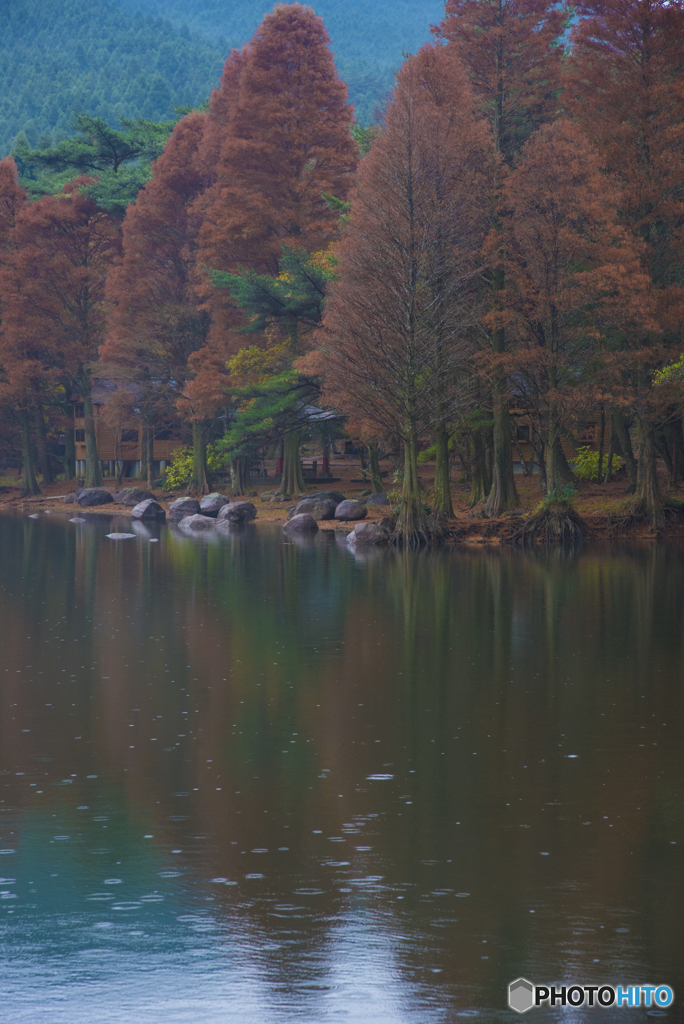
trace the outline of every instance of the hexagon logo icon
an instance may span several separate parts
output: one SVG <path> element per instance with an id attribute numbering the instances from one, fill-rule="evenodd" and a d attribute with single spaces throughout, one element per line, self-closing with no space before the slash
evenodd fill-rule
<path id="1" fill-rule="evenodd" d="M 509 1007 L 519 1013 L 523 1013 L 533 1007 L 534 1003 L 534 987 L 529 981 L 523 978 L 520 978 L 510 983 L 508 999 Z"/>

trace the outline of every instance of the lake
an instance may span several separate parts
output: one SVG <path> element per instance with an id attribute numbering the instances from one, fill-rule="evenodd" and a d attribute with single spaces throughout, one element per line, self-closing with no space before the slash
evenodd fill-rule
<path id="1" fill-rule="evenodd" d="M 0 517 L 0 1002 L 3 1024 L 330 1024 L 437 1024 L 520 1020 L 507 1006 L 508 983 L 522 975 L 537 984 L 669 984 L 676 1000 L 669 1009 L 533 1010 L 529 1019 L 610 1022 L 684 1018 L 679 996 L 684 994 L 684 585 L 684 551 L 667 545 L 585 549 L 578 553 L 471 548 L 414 553 L 387 550 L 353 554 L 332 534 L 302 545 L 284 541 L 279 527 L 252 527 L 210 539 L 137 526 L 135 539 L 110 540 L 107 532 L 132 529 L 130 518 L 91 516 L 82 525 L 42 513 L 36 521 L 24 515 Z"/>

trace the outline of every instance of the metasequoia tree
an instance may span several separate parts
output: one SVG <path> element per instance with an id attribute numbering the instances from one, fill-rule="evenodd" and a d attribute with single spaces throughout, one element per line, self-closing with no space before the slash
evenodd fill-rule
<path id="1" fill-rule="evenodd" d="M 329 403 L 376 425 L 378 434 L 402 437 L 405 453 L 401 510 L 397 525 L 397 539 L 409 545 L 426 539 L 430 532 L 420 495 L 417 471 L 417 443 L 422 431 L 458 418 L 463 412 L 466 368 L 473 349 L 470 333 L 478 314 L 477 289 L 482 273 L 480 258 L 484 212 L 488 191 L 486 172 L 493 158 L 487 126 L 473 115 L 472 98 L 464 71 L 450 48 L 428 46 L 404 63 L 387 112 L 385 126 L 360 167 L 352 197 L 349 226 L 336 249 L 340 273 L 326 305 L 320 348 L 310 362 L 325 373 L 325 390 Z"/>
<path id="2" fill-rule="evenodd" d="M 453 47 L 466 69 L 477 103 L 491 125 L 495 147 L 507 167 L 513 166 L 518 150 L 534 130 L 554 116 L 560 84 L 560 69 L 563 50 L 558 42 L 563 30 L 565 9 L 552 0 L 447 0 L 444 20 L 435 31 Z M 513 470 L 507 379 L 501 372 L 492 385 L 494 459 L 491 488 L 486 505 L 487 515 L 493 515 L 519 505 Z M 494 263 L 489 276 L 491 305 L 496 309 L 504 282 L 502 265 Z M 507 339 L 502 325 L 490 333 L 491 350 L 499 356 L 505 352 Z M 497 200 L 492 195 L 492 216 L 496 224 Z"/>
<path id="3" fill-rule="evenodd" d="M 126 215 L 123 226 L 123 258 L 111 272 L 106 291 L 112 306 L 105 343 L 99 353 L 103 365 L 120 379 L 142 417 L 147 450 L 148 476 L 152 476 L 151 444 L 155 425 L 173 419 L 178 409 L 193 422 L 194 471 L 190 488 L 193 493 L 207 493 L 206 440 L 203 424 L 205 410 L 183 393 L 194 373 L 190 357 L 205 345 L 209 324 L 209 312 L 197 308 L 195 265 L 198 222 L 191 205 L 208 183 L 196 159 L 208 118 L 195 112 L 177 124 L 162 156 L 154 163 L 153 176 Z"/>
<path id="4" fill-rule="evenodd" d="M 19 212 L 26 200 L 26 194 L 19 184 L 16 165 L 10 156 L 0 161 L 0 316 L 2 320 L 2 330 L 0 334 L 0 365 L 2 376 L 0 383 L 0 397 L 2 404 L 15 414 L 20 426 L 22 447 L 22 495 L 41 493 L 36 479 L 31 444 L 30 411 L 43 382 L 43 363 L 28 358 L 28 354 L 6 322 L 8 299 L 16 285 L 11 274 L 12 252 L 12 232 Z"/>
<path id="5" fill-rule="evenodd" d="M 3 275 L 6 306 L 4 326 L 16 345 L 35 350 L 58 378 L 79 395 L 84 404 L 86 445 L 86 487 L 102 484 L 93 413 L 91 374 L 104 333 L 105 319 L 104 289 L 107 272 L 119 251 L 119 231 L 116 223 L 80 192 L 90 179 L 80 178 L 65 186 L 63 193 L 26 205 L 19 211 L 11 236 L 11 249 Z"/>
<path id="6" fill-rule="evenodd" d="M 571 479 L 560 442 L 582 405 L 594 401 L 596 349 L 621 326 L 627 329 L 648 321 L 648 280 L 639 267 L 640 244 L 620 225 L 617 210 L 621 193 L 614 181 L 603 173 L 600 159 L 578 127 L 562 119 L 533 133 L 519 155 L 515 169 L 509 176 L 503 189 L 501 246 L 505 257 L 506 284 L 502 307 L 493 314 L 505 327 L 514 343 L 514 355 L 509 357 L 508 368 L 513 379 L 525 380 L 526 401 L 535 407 L 546 449 L 547 488 L 550 493 Z M 588 369 L 595 370 L 590 382 Z"/>
<path id="7" fill-rule="evenodd" d="M 644 503 L 652 525 L 659 526 L 664 521 L 656 468 L 656 425 L 663 411 L 659 393 L 651 388 L 653 374 L 662 363 L 669 346 L 679 356 L 684 318 L 684 7 L 682 0 L 615 0 L 580 3 L 575 7 L 580 17 L 572 36 L 572 51 L 565 84 L 564 101 L 571 114 L 597 148 L 606 167 L 617 179 L 621 189 L 619 208 L 622 224 L 643 244 L 640 261 L 651 282 L 651 307 L 659 330 L 624 336 L 624 370 L 632 388 L 632 405 L 636 418 L 639 446 L 637 496 Z"/>
<path id="8" fill-rule="evenodd" d="M 233 102 L 220 105 L 215 118 L 226 126 L 219 148 L 213 136 L 206 148 L 218 153 L 215 182 L 197 204 L 203 217 L 198 262 L 211 269 L 235 274 L 247 271 L 276 278 L 282 272 L 283 244 L 311 253 L 323 250 L 338 230 L 339 213 L 323 198 L 323 192 L 343 201 L 347 196 L 358 151 L 349 129 L 353 114 L 347 103 L 347 88 L 337 74 L 323 22 L 308 8 L 297 4 L 278 6 L 264 21 L 231 70 L 231 82 L 238 90 Z M 208 289 L 207 304 L 212 313 L 211 346 L 238 349 L 243 342 L 234 332 L 245 319 L 227 291 Z M 286 435 L 284 472 L 291 477 L 296 492 L 302 490 L 297 430 Z M 289 334 L 292 358 L 300 354 L 296 321 L 291 321 Z"/>

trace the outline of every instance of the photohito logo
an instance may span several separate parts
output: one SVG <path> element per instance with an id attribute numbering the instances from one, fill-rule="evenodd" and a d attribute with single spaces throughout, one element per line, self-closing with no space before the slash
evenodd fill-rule
<path id="1" fill-rule="evenodd" d="M 519 1013 L 524 1013 L 531 1009 L 542 1005 L 579 1007 L 587 1006 L 600 1008 L 614 1006 L 625 1008 L 654 1007 L 663 1008 L 672 1005 L 674 994 L 672 988 L 666 985 L 587 985 L 556 986 L 550 985 L 535 985 L 524 978 L 518 978 L 509 985 L 508 1001 L 509 1007 Z"/>

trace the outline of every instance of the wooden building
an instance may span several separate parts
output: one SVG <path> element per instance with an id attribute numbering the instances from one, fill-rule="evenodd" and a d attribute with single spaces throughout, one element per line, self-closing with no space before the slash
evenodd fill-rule
<path id="1" fill-rule="evenodd" d="M 123 476 L 139 477 L 142 460 L 142 422 L 140 417 L 135 415 L 118 427 L 114 427 L 104 416 L 105 399 L 117 386 L 110 382 L 95 382 L 93 389 L 93 407 L 99 460 L 104 475 L 117 476 L 123 462 Z M 153 442 L 154 475 L 162 474 L 171 460 L 174 451 L 183 444 L 178 430 L 156 430 Z M 84 477 L 86 453 L 84 407 L 78 396 L 72 396 L 71 402 L 73 407 L 76 472 L 77 477 Z"/>

